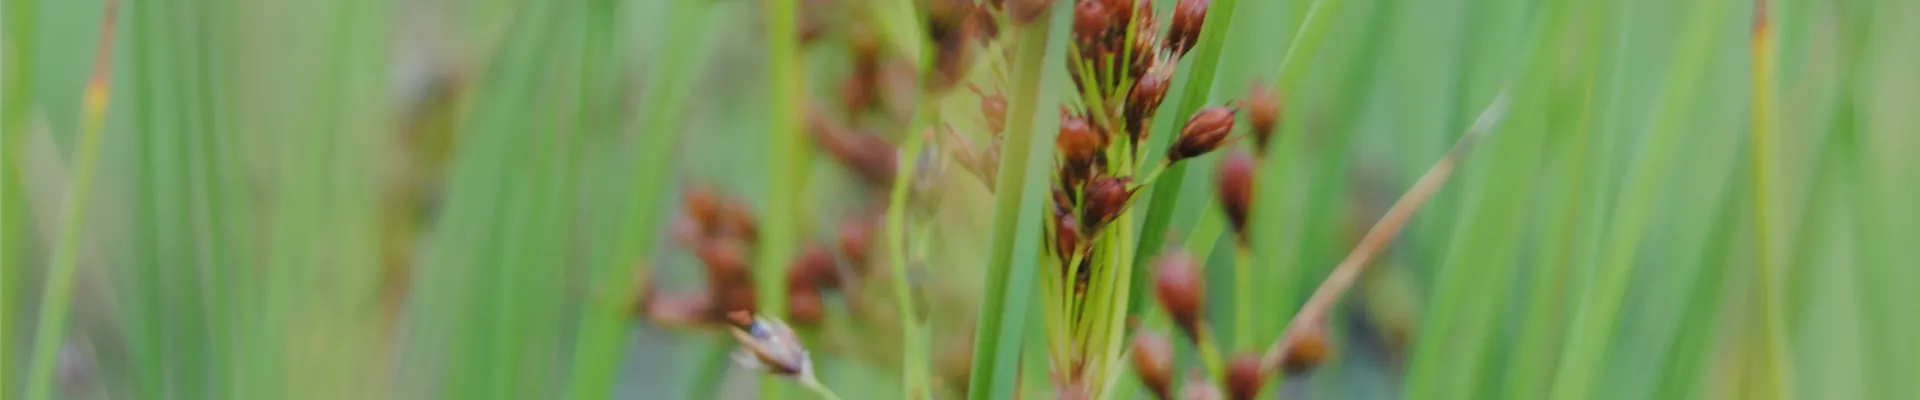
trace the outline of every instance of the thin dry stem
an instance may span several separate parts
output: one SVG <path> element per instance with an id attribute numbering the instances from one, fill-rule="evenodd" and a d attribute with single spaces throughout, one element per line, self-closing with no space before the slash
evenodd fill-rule
<path id="1" fill-rule="evenodd" d="M 1377 255 L 1385 248 L 1411 218 L 1451 176 L 1461 158 L 1504 117 L 1508 106 L 1508 92 L 1504 89 L 1481 114 L 1447 154 L 1425 173 L 1362 238 L 1352 251 L 1317 288 L 1309 299 L 1287 324 L 1282 335 L 1261 358 L 1261 370 L 1270 372 L 1278 369 L 1290 347 L 1303 335 L 1324 325 L 1326 315 Z"/>

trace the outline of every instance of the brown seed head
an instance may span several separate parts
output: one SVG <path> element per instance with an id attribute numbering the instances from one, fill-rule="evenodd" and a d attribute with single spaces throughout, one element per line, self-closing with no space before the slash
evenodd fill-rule
<path id="1" fill-rule="evenodd" d="M 1253 400 L 1257 397 L 1261 388 L 1264 384 L 1265 376 L 1262 372 L 1258 355 L 1250 353 L 1241 353 L 1236 355 L 1228 362 L 1225 383 L 1229 399 L 1236 400 Z"/>
<path id="2" fill-rule="evenodd" d="M 1128 187 L 1131 182 L 1131 177 L 1097 177 L 1088 183 L 1084 190 L 1085 198 L 1082 205 L 1081 224 L 1084 234 L 1090 235 L 1098 232 L 1104 225 L 1117 217 L 1126 207 L 1133 193 Z"/>
<path id="3" fill-rule="evenodd" d="M 885 141 L 875 136 L 836 128 L 819 129 L 809 129 L 815 138 L 817 144 L 837 161 L 858 175 L 870 184 L 883 187 L 891 186 L 897 167 L 895 149 Z"/>
<path id="4" fill-rule="evenodd" d="M 1220 161 L 1216 175 L 1216 186 L 1218 200 L 1234 230 L 1244 245 L 1246 236 L 1245 230 L 1251 202 L 1255 169 L 1254 159 L 1246 153 L 1237 151 L 1229 154 Z"/>
<path id="5" fill-rule="evenodd" d="M 1069 114 L 1063 110 L 1059 133 L 1056 138 L 1056 145 L 1064 160 L 1063 167 L 1068 168 L 1087 168 L 1102 149 L 1102 141 L 1100 136 L 1084 116 Z"/>
<path id="6" fill-rule="evenodd" d="M 706 268 L 709 291 L 712 295 L 713 311 L 720 312 L 743 310 L 754 310 L 756 300 L 751 273 L 747 266 L 746 246 L 740 239 L 727 237 L 709 241 L 697 254 Z"/>
<path id="7" fill-rule="evenodd" d="M 719 197 L 710 186 L 696 185 L 687 185 L 683 190 L 682 196 L 683 206 L 689 216 L 696 222 L 703 232 L 710 232 L 720 225 L 721 203 Z"/>
<path id="8" fill-rule="evenodd" d="M 1248 117 L 1257 150 L 1263 154 L 1278 126 L 1280 110 L 1279 100 L 1269 85 L 1256 84 L 1250 90 L 1242 105 L 1249 111 Z"/>
<path id="9" fill-rule="evenodd" d="M 1282 370 L 1291 375 L 1299 375 L 1309 373 L 1322 364 L 1331 357 L 1332 349 L 1331 345 L 1327 339 L 1325 329 L 1315 328 L 1295 339 L 1287 345 L 1287 350 L 1282 360 Z"/>
<path id="10" fill-rule="evenodd" d="M 789 291 L 787 303 L 788 320 L 796 325 L 809 326 L 818 325 L 824 318 L 824 301 L 818 290 Z"/>
<path id="11" fill-rule="evenodd" d="M 1109 10 L 1104 3 L 1096 0 L 1077 1 L 1074 11 L 1074 34 L 1077 41 L 1083 46 L 1092 46 L 1098 44 L 1105 35 L 1113 20 Z"/>
<path id="12" fill-rule="evenodd" d="M 1225 143 L 1234 126 L 1236 112 L 1233 108 L 1215 106 L 1203 109 L 1191 116 L 1181 131 L 1180 136 L 1168 152 L 1169 162 L 1177 162 L 1188 158 L 1200 156 L 1219 148 Z"/>
<path id="13" fill-rule="evenodd" d="M 1210 5 L 1210 0 L 1180 0 L 1175 6 L 1171 23 L 1166 39 L 1168 48 L 1179 56 L 1184 56 L 1195 44 L 1201 32 L 1208 9 Z"/>
<path id="14" fill-rule="evenodd" d="M 1173 349 L 1166 337 L 1150 332 L 1140 332 L 1135 335 L 1132 345 L 1132 361 L 1141 383 L 1153 393 L 1156 399 L 1167 400 L 1171 399 L 1171 393 L 1173 373 Z"/>
<path id="15" fill-rule="evenodd" d="M 842 256 L 847 258 L 852 268 L 856 271 L 862 271 L 867 266 L 868 256 L 868 250 L 871 246 L 874 234 L 877 227 L 873 219 L 865 217 L 853 217 L 842 221 L 836 232 L 836 245 Z"/>
<path id="16" fill-rule="evenodd" d="M 1128 132 L 1137 146 L 1145 136 L 1146 121 L 1150 119 L 1163 102 L 1173 77 L 1173 63 L 1160 63 L 1146 72 L 1134 86 L 1128 98 L 1125 114 Z"/>
<path id="17" fill-rule="evenodd" d="M 984 93 L 976 86 L 969 82 L 968 89 L 980 97 L 979 109 L 985 121 L 990 134 L 996 138 L 1004 132 L 1006 115 L 1008 106 L 1007 99 L 1004 94 L 998 93 L 990 95 Z"/>
<path id="18" fill-rule="evenodd" d="M 788 290 L 795 290 L 803 288 L 820 289 L 826 289 L 837 288 L 841 282 L 837 267 L 837 262 L 829 248 L 823 244 L 808 244 L 789 267 L 788 276 Z"/>
<path id="19" fill-rule="evenodd" d="M 937 29 L 957 27 L 972 13 L 975 4 L 970 0 L 919 0 L 920 7 L 928 16 L 930 25 Z"/>
<path id="20" fill-rule="evenodd" d="M 1150 71 L 1152 67 L 1159 64 L 1159 58 L 1162 47 L 1158 34 L 1152 30 L 1141 30 L 1136 32 L 1130 45 L 1129 73 L 1137 80 L 1142 79 L 1145 74 Z M 1152 22 L 1137 22 L 1138 25 L 1148 25 Z"/>
<path id="21" fill-rule="evenodd" d="M 724 236 L 737 238 L 745 241 L 749 244 L 757 242 L 757 225 L 751 212 L 745 204 L 730 200 L 723 202 L 720 215 L 719 226 L 715 229 L 714 234 Z"/>
<path id="22" fill-rule="evenodd" d="M 1205 296 L 1204 289 L 1204 281 L 1191 256 L 1177 249 L 1164 252 L 1156 262 L 1155 289 L 1157 297 L 1162 307 L 1187 336 L 1191 340 L 1197 340 Z"/>
<path id="23" fill-rule="evenodd" d="M 1055 245 L 1056 252 L 1064 263 L 1070 262 L 1072 256 L 1079 248 L 1080 230 L 1073 216 L 1068 213 L 1056 213 L 1054 219 Z"/>

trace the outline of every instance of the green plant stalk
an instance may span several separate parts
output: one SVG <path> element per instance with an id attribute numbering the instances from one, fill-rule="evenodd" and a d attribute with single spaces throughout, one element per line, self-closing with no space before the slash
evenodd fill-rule
<path id="1" fill-rule="evenodd" d="M 1156 157 L 1175 140 L 1182 127 L 1180 123 L 1209 101 L 1222 52 L 1238 0 L 1220 0 L 1211 4 L 1198 42 L 1190 55 L 1194 60 L 1187 67 L 1189 71 L 1178 106 L 1171 115 L 1161 114 L 1160 118 L 1168 118 L 1174 121 L 1167 131 L 1151 137 L 1148 151 L 1141 152 L 1150 157 Z M 1134 249 L 1138 253 L 1132 268 L 1139 270 L 1158 255 L 1172 220 L 1190 162 L 1173 164 L 1157 170 L 1144 221 Z M 1144 312 L 1146 295 L 1131 298 L 1128 308 L 1128 315 L 1137 317 Z M 1134 274 L 1130 284 L 1134 292 L 1144 293 L 1148 274 Z M 1200 253 L 1190 253 L 1198 257 L 1205 257 Z"/>
<path id="2" fill-rule="evenodd" d="M 4 3 L 4 17 L 5 43 L 0 49 L 4 54 L 0 71 L 5 84 L 0 89 L 0 158 L 7 160 L 0 163 L 0 354 L 11 355 L 19 351 L 19 340 L 14 333 L 21 314 L 19 283 L 27 258 L 21 252 L 24 233 L 31 226 L 24 222 L 26 208 L 22 195 L 21 170 L 15 161 L 20 159 L 28 110 L 32 104 L 36 61 L 37 2 L 33 0 L 19 0 Z M 11 386 L 18 383 L 14 377 L 20 376 L 18 362 L 0 362 L 0 386 Z"/>
<path id="3" fill-rule="evenodd" d="M 1711 355 L 1717 346 L 1712 342 L 1723 333 L 1718 331 L 1724 291 L 1728 284 L 1725 277 L 1739 226 L 1738 219 L 1742 206 L 1727 206 L 1720 209 L 1714 217 L 1706 246 L 1699 254 L 1698 265 L 1690 291 L 1692 297 L 1684 303 L 1684 308 L 1672 347 L 1666 352 L 1652 395 L 1658 398 L 1699 398 L 1703 384 L 1701 376 L 1707 372 L 1705 366 L 1715 358 Z M 1719 197 L 1725 202 L 1739 202 L 1739 194 L 1742 190 L 1740 171 L 1736 169 L 1728 181 L 1733 183 Z"/>
<path id="4" fill-rule="evenodd" d="M 110 99 L 111 58 L 118 1 L 109 0 L 104 11 L 92 74 L 83 97 L 82 137 L 75 160 L 75 173 L 59 243 L 50 265 L 34 337 L 33 353 L 28 372 L 26 398 L 36 400 L 51 399 L 55 375 L 55 361 L 64 339 L 73 284 L 86 206 L 90 199 L 101 146 L 102 135 Z"/>
<path id="5" fill-rule="evenodd" d="M 1658 113 L 1648 141 L 1630 172 L 1613 215 L 1613 225 L 1604 242 L 1606 247 L 1594 272 L 1599 275 L 1591 290 L 1583 293 L 1569 327 L 1570 336 L 1564 347 L 1550 399 L 1584 398 L 1593 395 L 1608 349 L 1612 330 L 1633 271 L 1631 264 L 1639 248 L 1641 236 L 1646 225 L 1651 201 L 1663 172 L 1674 160 L 1674 151 L 1678 139 L 1680 119 L 1688 115 L 1696 94 L 1694 86 L 1705 72 L 1705 56 L 1712 47 L 1724 3 L 1720 0 L 1707 0 L 1696 3 L 1677 50 L 1662 101 L 1666 104 Z"/>
<path id="6" fill-rule="evenodd" d="M 784 314 L 787 293 L 783 273 L 786 263 L 793 258 L 797 248 L 802 196 L 799 175 L 804 173 L 803 153 L 809 151 L 801 128 L 802 76 L 797 21 L 797 0 L 769 0 L 763 8 L 766 31 L 768 83 L 768 161 L 768 202 L 764 215 L 765 227 L 756 253 L 755 283 L 760 313 L 770 315 Z M 785 390 L 775 377 L 770 375 L 762 379 L 761 398 L 777 400 L 784 397 Z"/>
<path id="7" fill-rule="evenodd" d="M 1546 212 L 1541 227 L 1545 236 L 1561 238 L 1541 245 L 1541 251 L 1535 253 L 1533 277 L 1527 285 L 1528 296 L 1514 353 L 1509 362 L 1504 398 L 1519 400 L 1538 398 L 1547 386 L 1544 377 L 1546 366 L 1554 362 L 1562 330 L 1568 281 L 1572 271 L 1572 242 L 1579 219 L 1585 185 L 1589 185 L 1593 175 L 1586 164 L 1593 137 L 1590 133 L 1592 104 L 1593 67 L 1582 67 L 1585 86 L 1579 119 L 1570 129 L 1577 133 L 1563 143 L 1550 144 L 1551 159 L 1560 175 L 1571 179 L 1551 179 L 1547 182 L 1552 204 Z"/>
<path id="8" fill-rule="evenodd" d="M 1755 296 L 1759 298 L 1759 317 L 1754 319 L 1761 348 L 1756 351 L 1761 375 L 1759 379 L 1775 397 L 1794 395 L 1789 351 L 1784 331 L 1784 309 L 1772 242 L 1769 194 L 1769 145 L 1773 122 L 1773 90 L 1775 64 L 1773 30 L 1771 26 L 1767 0 L 1755 0 L 1751 50 L 1752 86 L 1749 139 L 1752 176 L 1755 253 Z"/>
<path id="9" fill-rule="evenodd" d="M 889 196 L 889 204 L 886 214 L 886 250 L 891 268 L 890 278 L 903 337 L 902 367 L 905 397 L 931 399 L 931 379 L 927 366 L 930 357 L 926 354 L 927 331 L 912 302 L 912 295 L 907 276 L 908 271 L 904 230 L 909 222 L 905 215 L 912 178 L 918 165 L 916 161 L 924 146 L 922 135 L 917 134 L 932 117 L 935 107 L 922 107 L 922 111 L 906 135 L 907 140 L 899 156 L 898 168 Z M 922 104 L 929 103 L 924 98 Z"/>
<path id="10" fill-rule="evenodd" d="M 1258 280 L 1255 273 L 1254 264 L 1252 260 L 1251 250 L 1243 246 L 1235 245 L 1234 250 L 1234 291 L 1235 301 L 1233 308 L 1235 315 L 1233 323 L 1234 329 L 1233 349 L 1249 349 L 1255 347 L 1254 328 L 1256 322 L 1254 310 L 1256 306 L 1254 290 L 1254 282 Z"/>
<path id="11" fill-rule="evenodd" d="M 1015 392 L 1027 316 L 1035 279 L 1034 262 L 1040 258 L 1040 227 L 1048 193 L 1045 189 L 1059 117 L 1050 109 L 1061 97 L 1059 87 L 1067 82 L 1064 69 L 1042 67 L 1064 63 L 1064 51 L 1049 51 L 1049 47 L 1065 48 L 1071 14 L 1064 3 L 1053 6 L 1050 16 L 1017 31 L 1019 43 L 1012 64 L 1014 68 L 1003 159 L 998 171 L 992 240 L 990 244 L 987 292 L 981 299 L 980 318 L 977 324 L 968 396 L 975 400 L 1010 398 Z"/>
<path id="12" fill-rule="evenodd" d="M 700 65 L 705 61 L 709 37 L 710 6 L 700 0 L 680 0 L 673 4 L 665 32 L 676 32 L 676 36 L 659 36 L 666 41 L 662 51 L 656 58 L 663 61 L 649 72 L 643 91 L 642 125 L 640 138 L 634 148 L 638 155 L 633 158 L 632 181 L 627 191 L 612 256 L 595 265 L 591 273 L 606 278 L 597 280 L 614 286 L 602 288 L 595 293 L 611 293 L 614 304 L 589 308 L 581 323 L 569 376 L 569 394 L 576 399 L 603 399 L 611 396 L 627 327 L 626 300 L 635 297 L 647 278 L 645 272 L 634 271 L 630 267 L 645 260 L 655 239 L 661 214 L 662 197 L 654 194 L 665 192 L 669 183 L 680 123 L 690 90 L 704 75 Z"/>

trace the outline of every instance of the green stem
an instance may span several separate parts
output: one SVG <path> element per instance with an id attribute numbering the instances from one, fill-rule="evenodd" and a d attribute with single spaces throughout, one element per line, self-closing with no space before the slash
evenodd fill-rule
<path id="1" fill-rule="evenodd" d="M 778 315 L 785 311 L 786 293 L 783 270 L 785 263 L 792 258 L 796 248 L 802 193 L 798 180 L 806 147 L 801 132 L 801 61 L 797 33 L 797 0 L 770 0 L 764 3 L 764 19 L 766 31 L 769 111 L 768 120 L 768 201 L 764 212 L 765 226 L 756 255 L 755 280 L 759 311 L 764 314 Z M 784 386 L 776 384 L 762 384 L 762 399 L 778 399 L 783 397 Z M 774 378 L 770 374 L 764 382 L 771 383 Z"/>
<path id="2" fill-rule="evenodd" d="M 75 162 L 76 168 L 58 248 L 50 266 L 34 338 L 34 351 L 29 367 L 27 399 L 41 400 L 51 398 L 54 380 L 55 361 L 64 338 L 86 207 L 90 199 L 99 156 L 101 136 L 110 99 L 111 55 L 118 1 L 109 0 L 105 8 L 93 73 L 83 97 L 82 139 Z"/>
<path id="3" fill-rule="evenodd" d="M 917 134 L 931 117 L 932 108 L 923 108 L 921 115 L 913 124 L 909 131 L 903 152 L 899 154 L 899 167 L 890 193 L 886 219 L 887 254 L 892 268 L 891 279 L 903 337 L 903 379 L 906 395 L 910 397 L 917 393 L 923 398 L 930 395 L 930 378 L 925 367 L 927 360 L 926 349 L 922 344 L 924 331 L 911 299 L 912 295 L 907 277 L 908 271 L 904 230 L 908 222 L 905 211 L 911 180 L 917 166 L 916 160 L 924 145 L 921 135 Z"/>

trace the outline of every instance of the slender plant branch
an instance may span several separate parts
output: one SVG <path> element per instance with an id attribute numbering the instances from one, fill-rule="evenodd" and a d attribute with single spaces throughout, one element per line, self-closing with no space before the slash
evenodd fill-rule
<path id="1" fill-rule="evenodd" d="M 27 384 L 27 399 L 50 399 L 53 386 L 56 355 L 64 338 L 77 260 L 85 209 L 91 195 L 92 181 L 97 167 L 101 136 L 110 99 L 113 40 L 119 4 L 118 0 L 107 0 L 104 10 L 92 73 L 83 96 L 82 142 L 74 162 L 77 168 L 59 244 L 47 277 L 47 285 L 39 314 Z"/>
<path id="2" fill-rule="evenodd" d="M 1755 296 L 1759 297 L 1761 315 L 1756 321 L 1760 326 L 1760 362 L 1763 398 L 1778 399 L 1785 393 L 1791 393 L 1786 348 L 1782 325 L 1781 306 L 1778 294 L 1778 280 L 1771 243 L 1768 192 L 1768 142 L 1772 126 L 1774 65 L 1773 51 L 1773 37 L 1767 0 L 1755 0 L 1752 33 L 1752 91 L 1750 115 L 1750 146 L 1752 165 L 1754 212 L 1757 268 Z"/>
<path id="3" fill-rule="evenodd" d="M 1292 343 L 1321 326 L 1333 306 L 1352 285 L 1374 258 L 1381 253 L 1417 211 L 1446 183 L 1462 158 L 1504 118 L 1509 106 L 1509 93 L 1504 89 L 1481 114 L 1450 151 L 1423 175 L 1362 238 L 1352 251 L 1317 288 L 1309 299 L 1286 325 L 1280 338 L 1274 342 L 1263 356 L 1260 364 L 1263 371 L 1273 371 L 1279 367 Z"/>

